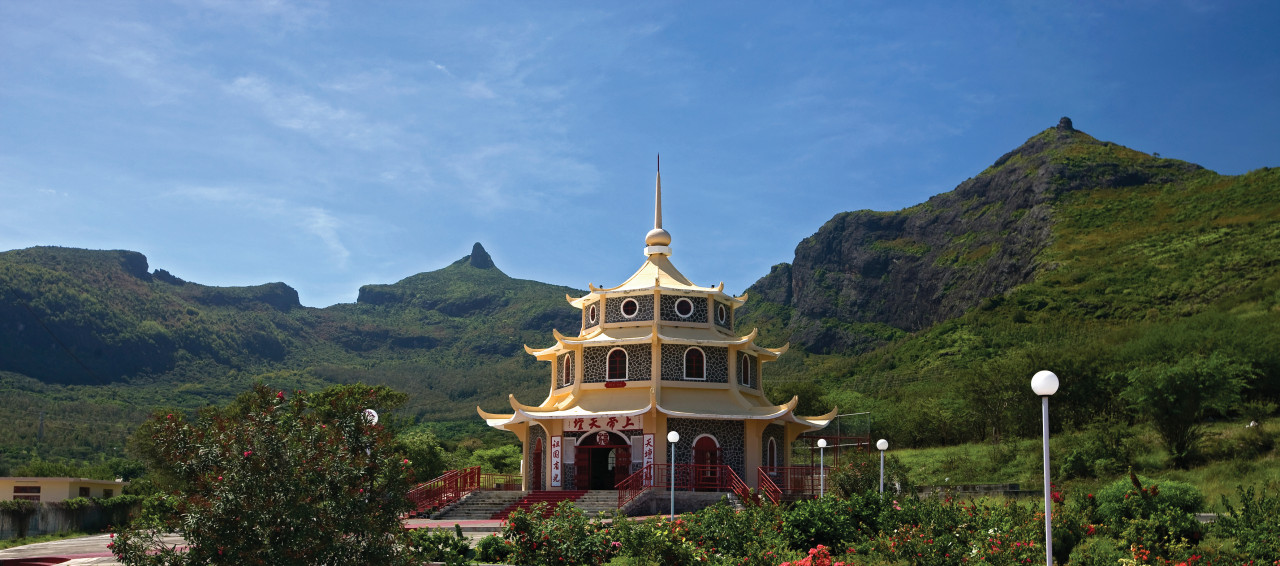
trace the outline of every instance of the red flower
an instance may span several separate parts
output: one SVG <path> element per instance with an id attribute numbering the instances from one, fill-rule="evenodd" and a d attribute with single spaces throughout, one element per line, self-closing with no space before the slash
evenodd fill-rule
<path id="1" fill-rule="evenodd" d="M 252 453 L 252 451 L 244 451 L 243 454 L 244 457 L 247 457 L 251 455 Z"/>
<path id="2" fill-rule="evenodd" d="M 283 391 L 281 391 L 277 393 L 277 399 L 282 399 L 284 398 L 284 394 Z"/>

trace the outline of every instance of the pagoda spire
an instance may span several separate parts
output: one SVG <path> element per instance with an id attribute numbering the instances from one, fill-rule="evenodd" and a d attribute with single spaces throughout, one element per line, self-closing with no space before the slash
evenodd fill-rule
<path id="1" fill-rule="evenodd" d="M 662 195 L 660 165 L 660 155 L 655 185 L 655 197 L 654 228 L 646 234 L 645 242 L 646 246 L 644 250 L 645 255 L 653 255 L 657 254 L 670 256 L 671 252 L 669 246 L 671 242 L 671 236 L 662 226 Z"/>

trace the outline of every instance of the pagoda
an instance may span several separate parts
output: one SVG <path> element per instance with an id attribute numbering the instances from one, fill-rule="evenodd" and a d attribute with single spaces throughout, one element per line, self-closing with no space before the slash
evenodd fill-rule
<path id="1" fill-rule="evenodd" d="M 565 296 L 570 305 L 582 311 L 579 332 L 571 338 L 553 330 L 554 345 L 539 350 L 525 346 L 527 353 L 551 364 L 549 395 L 538 405 L 526 405 L 509 396 L 512 413 L 496 414 L 476 409 L 489 426 L 514 432 L 523 444 L 523 490 L 611 489 L 633 474 L 669 462 L 668 431 L 679 432 L 674 463 L 692 466 L 695 474 L 713 474 L 726 465 L 751 487 L 757 487 L 757 469 L 791 466 L 791 445 L 801 433 L 822 429 L 835 417 L 835 411 L 814 418 L 795 415 L 798 397 L 777 406 L 762 393 L 762 364 L 778 359 L 788 348 L 766 348 L 756 343 L 757 330 L 740 337 L 735 331 L 735 311 L 745 303 L 747 296 L 726 295 L 723 283 L 710 288 L 694 284 L 671 264 L 671 235 L 662 227 L 661 178 L 659 170 L 655 185 L 654 228 L 645 235 L 644 264 L 622 284 L 608 288 L 589 287 L 590 292 L 582 297 Z"/>

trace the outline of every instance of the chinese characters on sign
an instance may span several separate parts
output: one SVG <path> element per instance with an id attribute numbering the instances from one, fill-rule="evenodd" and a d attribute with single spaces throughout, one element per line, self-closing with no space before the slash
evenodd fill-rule
<path id="1" fill-rule="evenodd" d="M 604 430 L 612 431 L 635 430 L 643 428 L 643 416 L 635 416 L 581 417 L 564 418 L 564 431 L 581 431 Z"/>
<path id="2" fill-rule="evenodd" d="M 654 461 L 654 434 L 645 434 L 643 437 L 643 468 L 646 472 L 644 485 L 649 486 L 653 486 L 653 478 L 651 477 Z"/>
<path id="3" fill-rule="evenodd" d="M 551 440 L 551 487 L 559 487 L 561 483 L 562 444 L 562 436 L 553 436 Z"/>

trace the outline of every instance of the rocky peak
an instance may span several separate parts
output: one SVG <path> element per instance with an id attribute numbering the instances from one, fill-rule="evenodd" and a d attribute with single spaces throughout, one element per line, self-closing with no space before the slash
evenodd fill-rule
<path id="1" fill-rule="evenodd" d="M 495 267 L 491 257 L 483 247 L 480 242 L 476 242 L 473 246 L 471 253 L 468 257 L 468 263 L 473 267 L 480 269 L 491 269 Z"/>

